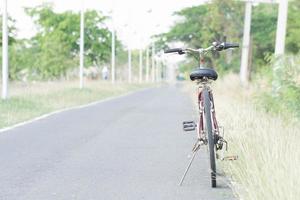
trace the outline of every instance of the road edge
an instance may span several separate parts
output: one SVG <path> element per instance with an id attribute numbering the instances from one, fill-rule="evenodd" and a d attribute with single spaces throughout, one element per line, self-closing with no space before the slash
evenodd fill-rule
<path id="1" fill-rule="evenodd" d="M 29 120 L 24 121 L 4 128 L 0 128 L 0 133 L 2 133 L 13 129 L 27 125 L 32 123 L 46 118 L 63 112 L 80 109 L 92 106 L 97 104 L 102 103 L 120 98 L 122 98 L 131 95 L 135 93 L 141 92 L 152 89 L 157 88 L 157 86 L 155 86 L 153 87 L 140 89 L 135 91 L 131 91 L 127 93 L 117 96 L 110 97 L 95 101 L 85 104 L 73 106 L 61 109 L 44 114 L 40 116 L 35 117 Z"/>

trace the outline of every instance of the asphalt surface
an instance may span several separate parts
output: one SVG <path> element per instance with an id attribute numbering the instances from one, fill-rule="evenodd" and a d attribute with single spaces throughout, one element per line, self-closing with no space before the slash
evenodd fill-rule
<path id="1" fill-rule="evenodd" d="M 182 121 L 195 118 L 191 99 L 180 90 L 180 86 L 176 85 L 144 90 L 130 95 L 83 108 L 66 111 L 8 131 L 0 133 L 0 200 L 7 200 L 69 200 L 73 199 L 88 200 L 198 200 L 221 200 L 234 199 L 225 177 L 218 177 L 218 188 L 214 189 L 210 188 L 208 156 L 205 147 L 199 152 L 183 185 L 178 187 L 179 181 L 189 160 L 188 156 L 190 152 L 195 139 L 195 134 L 184 134 L 181 125 Z"/>

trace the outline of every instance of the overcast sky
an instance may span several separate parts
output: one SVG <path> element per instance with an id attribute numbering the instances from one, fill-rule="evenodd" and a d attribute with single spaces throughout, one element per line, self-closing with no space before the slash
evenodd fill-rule
<path id="1" fill-rule="evenodd" d="M 87 9 L 95 9 L 100 10 L 107 14 L 112 10 L 114 10 L 115 25 L 118 32 L 118 36 L 122 39 L 124 44 L 130 43 L 133 48 L 136 48 L 149 42 L 149 36 L 157 33 L 167 31 L 169 27 L 173 24 L 175 17 L 171 15 L 174 11 L 182 9 L 182 8 L 201 4 L 202 0 L 85 0 L 84 4 Z M 59 12 L 69 10 L 79 11 L 82 4 L 82 0 L 26 0 L 8 0 L 8 14 L 17 20 L 17 27 L 19 31 L 18 37 L 31 37 L 34 33 L 34 26 L 30 18 L 26 16 L 23 10 L 23 7 L 32 7 L 40 4 L 44 2 L 53 2 L 55 10 Z M 1 1 L 1 13 L 2 11 L 2 0 Z M 152 13 L 148 11 L 152 9 Z M 124 28 L 126 24 L 128 27 Z"/>

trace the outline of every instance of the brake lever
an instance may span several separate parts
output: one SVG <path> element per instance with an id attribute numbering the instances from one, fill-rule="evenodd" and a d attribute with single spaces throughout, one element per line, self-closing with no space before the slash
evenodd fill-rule
<path id="1" fill-rule="evenodd" d="M 213 42 L 214 50 L 216 51 L 220 51 L 224 50 L 225 45 L 224 41 L 223 43 Z"/>

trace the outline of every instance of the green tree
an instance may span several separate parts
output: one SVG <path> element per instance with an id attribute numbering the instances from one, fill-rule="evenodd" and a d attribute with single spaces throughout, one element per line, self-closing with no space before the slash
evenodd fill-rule
<path id="1" fill-rule="evenodd" d="M 164 49 L 174 42 L 182 41 L 185 45 L 197 48 L 210 45 L 212 41 L 232 41 L 242 43 L 244 16 L 244 2 L 219 0 L 215 0 L 210 4 L 206 4 L 198 6 L 187 8 L 174 13 L 179 19 L 169 32 L 157 36 L 157 43 L 159 48 Z M 260 68 L 269 62 L 268 57 L 274 53 L 278 10 L 278 5 L 265 4 L 261 4 L 253 7 L 251 32 L 252 44 L 252 71 L 255 72 Z M 298 53 L 300 48 L 300 20 L 296 20 L 300 18 L 300 0 L 289 2 L 287 34 L 286 41 L 286 53 Z M 239 71 L 239 61 L 240 55 L 236 53 L 234 55 L 235 59 L 230 59 L 234 62 L 226 62 L 227 55 L 217 53 L 212 56 L 218 58 L 215 64 L 223 67 L 220 69 L 232 69 L 235 71 Z"/>
<path id="2" fill-rule="evenodd" d="M 80 24 L 80 13 L 69 11 L 58 13 L 54 12 L 52 4 L 47 3 L 33 8 L 25 8 L 26 13 L 31 16 L 37 28 L 37 32 L 35 36 L 27 40 L 16 39 L 15 19 L 9 18 L 9 39 L 10 79 L 18 79 L 26 77 L 33 79 L 51 79 L 64 77 L 68 71 L 78 66 L 79 54 Z M 85 15 L 85 66 L 98 66 L 104 63 L 110 62 L 111 56 L 111 33 L 106 24 L 109 18 L 98 11 L 92 10 L 86 10 Z M 116 38 L 116 52 L 121 58 L 117 60 L 117 64 L 121 64 L 127 58 L 123 47 L 120 41 Z M 124 70 L 118 67 L 118 70 Z"/>
<path id="3" fill-rule="evenodd" d="M 269 55 L 273 55 L 275 48 L 276 29 L 277 23 L 278 5 L 271 5 L 261 4 L 253 8 L 252 17 L 251 31 L 252 45 L 252 71 L 257 71 L 260 67 L 265 65 L 269 61 L 265 58 Z"/>
<path id="4" fill-rule="evenodd" d="M 28 46 L 28 42 L 25 40 L 17 40 L 14 44 L 9 47 L 9 73 L 10 79 L 15 80 L 23 79 L 25 78 L 29 78 L 30 77 L 25 77 L 29 75 L 29 69 L 33 66 L 36 59 L 35 55 L 38 53 L 35 48 L 29 47 Z M 22 75 L 21 71 L 22 72 L 24 73 Z"/>
<path id="5" fill-rule="evenodd" d="M 288 21 L 287 32 L 286 45 L 286 49 L 287 51 L 295 54 L 300 52 L 300 36 L 299 38 L 300 32 L 300 20 L 299 22 L 300 14 L 300 1 L 298 0 L 296 0 L 289 3 Z"/>
<path id="6" fill-rule="evenodd" d="M 32 48 L 36 48 L 38 50 L 36 62 L 34 64 L 32 69 L 44 78 L 50 77 L 58 77 L 65 74 L 67 70 L 77 65 L 74 61 L 78 60 L 79 49 L 80 27 L 80 14 L 69 11 L 61 13 L 56 13 L 54 12 L 51 4 L 43 4 L 34 8 L 26 8 L 27 14 L 33 18 L 38 28 L 38 33 L 32 39 Z M 86 66 L 97 65 L 110 61 L 111 47 L 111 35 L 105 23 L 108 17 L 104 16 L 100 12 L 92 10 L 85 11 L 85 56 Z M 117 40 L 117 46 L 122 49 L 121 43 Z"/>
<path id="7" fill-rule="evenodd" d="M 51 4 L 41 4 L 43 5 L 33 8 L 27 8 L 26 10 L 29 15 L 34 19 L 36 24 L 39 28 L 39 32 L 35 38 L 38 39 L 42 37 L 52 37 L 54 36 L 60 40 L 67 43 L 69 48 L 73 54 L 77 54 L 79 52 L 80 24 L 80 14 L 69 11 L 61 13 L 55 13 L 52 8 Z M 100 11 L 89 10 L 85 12 L 85 49 L 88 49 L 86 54 L 92 62 L 108 61 L 110 53 L 111 37 L 110 32 L 107 28 L 105 23 L 108 17 L 102 15 Z"/>
<path id="8" fill-rule="evenodd" d="M 174 13 L 181 19 L 171 28 L 169 32 L 162 34 L 158 36 L 158 46 L 165 49 L 167 45 L 178 41 L 182 42 L 186 45 L 192 47 L 197 48 L 209 46 L 213 41 L 223 41 L 240 42 L 242 34 L 242 23 L 243 15 L 241 14 L 243 11 L 243 4 L 230 0 L 226 1 L 222 0 L 214 0 L 211 4 L 207 4 L 183 9 L 183 10 Z M 228 68 L 232 66 L 233 62 L 227 62 L 225 54 L 214 53 L 213 57 L 218 59 L 212 64 L 223 66 L 220 70 Z M 208 63 L 212 62 L 208 57 L 207 59 Z M 238 59 L 230 59 L 236 62 L 238 62 Z M 238 67 L 239 63 L 235 63 L 234 66 Z M 239 57 L 239 54 L 235 54 L 236 57 Z"/>
<path id="9" fill-rule="evenodd" d="M 17 30 L 15 24 L 16 24 L 16 20 L 9 16 L 8 19 L 8 33 L 9 41 L 8 39 L 9 45 L 10 45 L 14 43 L 15 41 L 16 43 L 16 38 Z M 2 48 L 2 14 L 0 17 L 0 39 L 1 37 L 0 45 Z"/>
<path id="10" fill-rule="evenodd" d="M 252 23 L 251 32 L 253 45 L 253 58 L 252 56 L 253 64 L 253 69 L 255 72 L 259 68 L 267 64 L 269 61 L 268 57 L 274 53 L 275 49 L 275 43 L 277 23 L 278 5 L 271 5 L 261 4 L 258 6 L 254 7 L 252 15 Z M 289 2 L 288 15 L 288 22 L 286 40 L 286 52 L 295 54 L 299 52 L 300 46 L 300 37 L 299 39 L 300 31 L 300 21 L 296 19 L 300 18 L 300 1 L 293 1 Z"/>

